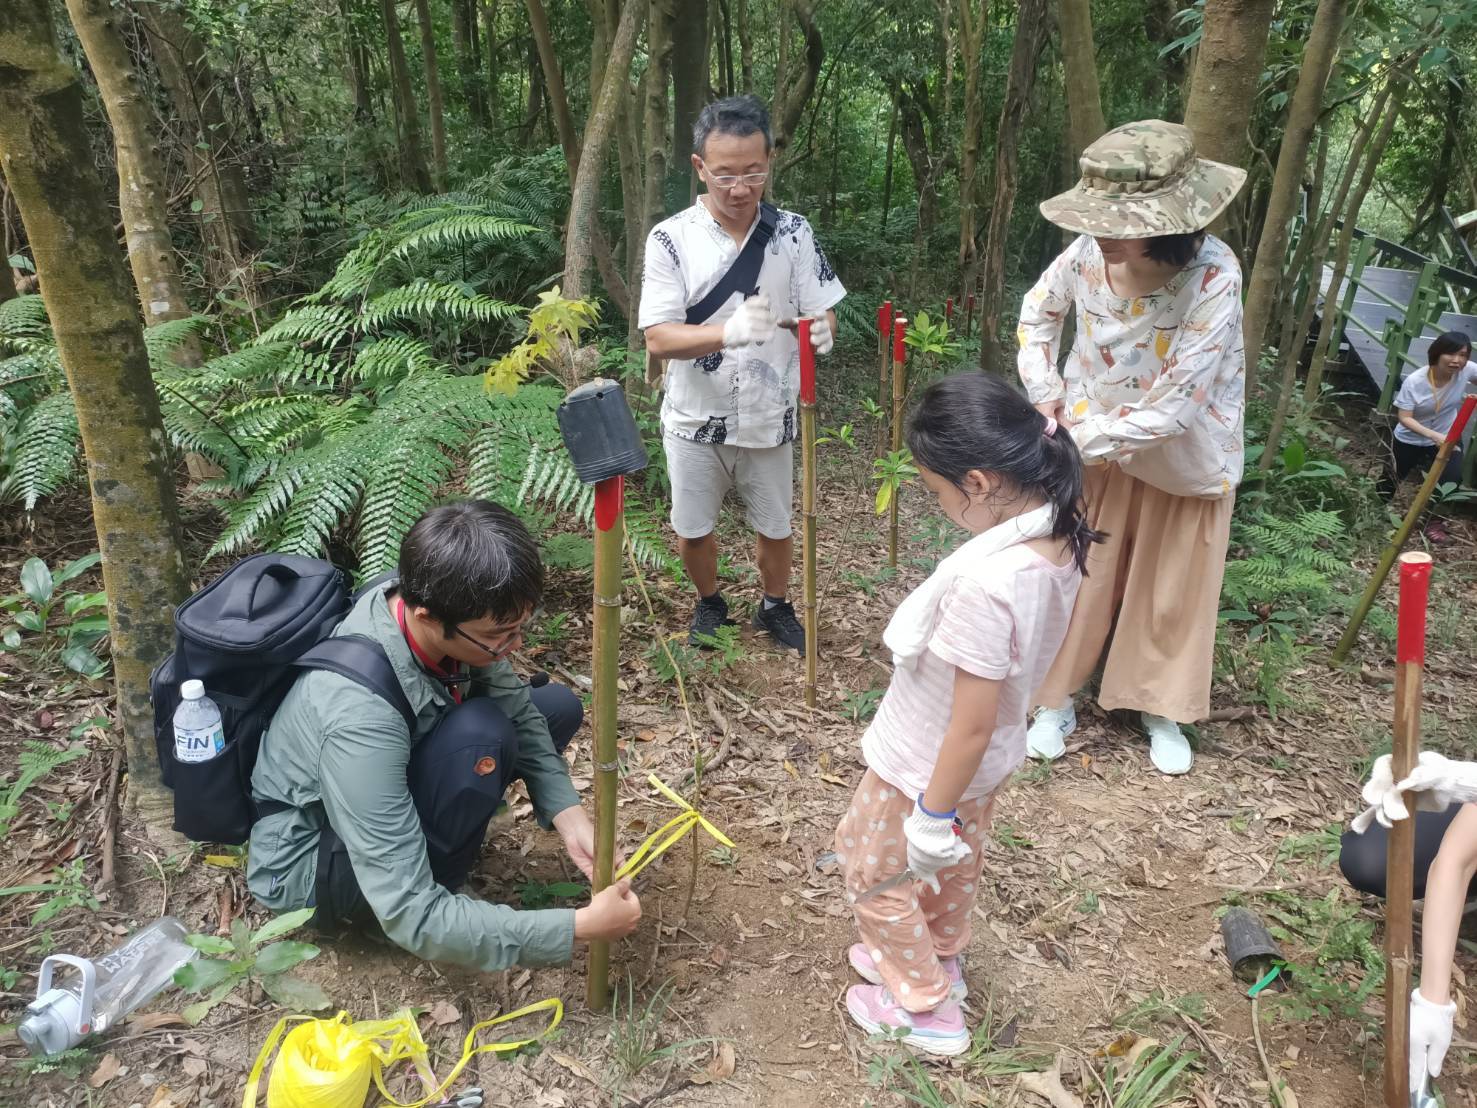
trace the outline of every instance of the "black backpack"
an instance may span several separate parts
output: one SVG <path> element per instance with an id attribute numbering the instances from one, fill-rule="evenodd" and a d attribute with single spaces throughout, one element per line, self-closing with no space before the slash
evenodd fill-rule
<path id="1" fill-rule="evenodd" d="M 376 578 L 351 597 L 343 573 L 324 560 L 270 553 L 246 557 L 180 605 L 175 614 L 175 648 L 150 675 L 156 743 L 164 784 L 174 790 L 175 829 L 194 841 L 244 844 L 258 813 L 251 794 L 251 778 L 264 730 L 297 676 L 305 669 L 328 669 L 358 683 L 396 707 L 413 731 L 415 717 L 383 648 L 371 638 L 355 635 L 329 637 L 360 594 L 390 581 L 393 573 Z M 199 679 L 221 710 L 225 749 L 207 762 L 181 762 L 175 759 L 173 717 L 184 680 Z"/>

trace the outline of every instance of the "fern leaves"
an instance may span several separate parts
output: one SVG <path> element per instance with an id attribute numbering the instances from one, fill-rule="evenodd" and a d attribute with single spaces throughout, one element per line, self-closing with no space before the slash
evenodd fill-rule
<path id="1" fill-rule="evenodd" d="M 79 452 L 79 429 L 70 393 L 63 390 L 46 396 L 22 412 L 13 430 L 7 434 L 8 473 L 0 484 L 0 500 L 19 499 L 27 512 L 33 510 L 38 501 L 66 484 L 76 471 Z"/>

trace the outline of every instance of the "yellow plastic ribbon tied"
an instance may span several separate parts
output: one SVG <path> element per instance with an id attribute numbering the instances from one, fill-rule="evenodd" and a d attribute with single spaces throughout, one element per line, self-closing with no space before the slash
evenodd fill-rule
<path id="1" fill-rule="evenodd" d="M 443 1097 L 474 1056 L 482 1053 L 515 1051 L 546 1037 L 563 1019 L 563 1004 L 558 998 L 549 998 L 477 1024 L 466 1035 L 460 1060 L 445 1080 L 438 1082 L 428 1062 L 428 1051 L 413 1014 L 405 1009 L 389 1020 L 350 1022 L 345 1011 L 328 1020 L 292 1015 L 280 1020 L 268 1036 L 248 1078 L 241 1108 L 256 1108 L 259 1083 L 275 1048 L 281 1043 L 267 1089 L 266 1108 L 362 1108 L 372 1082 L 388 1105 L 398 1108 L 419 1108 Z M 477 1036 L 487 1028 L 550 1009 L 553 1013 L 548 1025 L 533 1038 L 476 1044 Z M 387 1091 L 382 1074 L 401 1061 L 410 1061 L 432 1093 L 419 1100 L 401 1103 Z M 299 1023 L 287 1033 L 289 1023 Z"/>
<path id="2" fill-rule="evenodd" d="M 696 827 L 700 826 L 717 841 L 730 848 L 734 848 L 733 842 L 653 773 L 648 776 L 649 783 L 683 811 L 647 838 L 621 867 L 613 874 L 616 880 L 633 877 Z"/>

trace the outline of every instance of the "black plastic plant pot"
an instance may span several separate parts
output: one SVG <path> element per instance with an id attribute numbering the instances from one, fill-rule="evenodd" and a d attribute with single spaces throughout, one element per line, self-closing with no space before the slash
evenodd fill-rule
<path id="1" fill-rule="evenodd" d="M 608 478 L 640 471 L 648 465 L 648 456 L 622 388 L 617 382 L 607 379 L 595 379 L 569 392 L 556 411 L 562 437 L 580 480 L 587 484 L 595 484 Z"/>
<path id="2" fill-rule="evenodd" d="M 1236 978 L 1248 984 L 1255 984 L 1269 972 L 1273 965 L 1281 962 L 1282 956 L 1273 938 L 1255 914 L 1244 908 L 1234 907 L 1227 910 L 1220 920 L 1226 956 Z M 1285 966 L 1281 976 L 1287 976 Z"/>

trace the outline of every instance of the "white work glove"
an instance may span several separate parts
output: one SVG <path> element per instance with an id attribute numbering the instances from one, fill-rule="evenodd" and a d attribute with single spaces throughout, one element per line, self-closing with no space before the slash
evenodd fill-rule
<path id="1" fill-rule="evenodd" d="M 825 355 L 830 353 L 834 346 L 834 337 L 828 315 L 824 313 L 811 319 L 809 331 L 812 348 L 817 355 Z"/>
<path id="2" fill-rule="evenodd" d="M 1375 762 L 1370 779 L 1362 790 L 1363 799 L 1370 806 L 1352 821 L 1352 830 L 1362 834 L 1375 820 L 1388 829 L 1397 820 L 1408 818 L 1409 813 L 1401 793 L 1415 793 L 1416 809 L 1427 811 L 1443 811 L 1453 803 L 1477 801 L 1477 764 L 1452 761 L 1432 751 L 1422 751 L 1418 758 L 1418 763 L 1409 776 L 1397 783 L 1392 780 L 1391 755 L 1383 755 Z"/>
<path id="3" fill-rule="evenodd" d="M 744 300 L 723 326 L 723 347 L 727 350 L 764 342 L 771 338 L 777 326 L 777 321 L 770 307 L 767 295 L 762 294 Z"/>
<path id="4" fill-rule="evenodd" d="M 971 852 L 969 846 L 955 833 L 952 818 L 942 818 L 928 815 L 915 802 L 915 809 L 903 824 L 907 845 L 908 866 L 915 878 L 926 884 L 936 893 L 941 890 L 937 872 L 962 862 Z"/>
<path id="5" fill-rule="evenodd" d="M 1454 1001 L 1443 1005 L 1434 1004 L 1422 996 L 1418 989 L 1412 992 L 1409 1013 L 1409 1088 L 1412 1094 L 1422 1089 L 1428 1077 L 1438 1077 L 1453 1037 L 1453 1025 L 1456 1008 Z"/>

